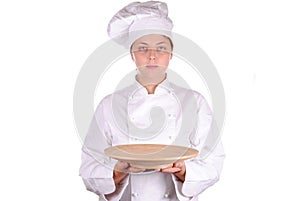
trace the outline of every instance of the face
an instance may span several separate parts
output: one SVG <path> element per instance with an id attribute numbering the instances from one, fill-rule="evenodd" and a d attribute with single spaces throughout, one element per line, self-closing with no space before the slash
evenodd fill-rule
<path id="1" fill-rule="evenodd" d="M 133 44 L 131 50 L 131 56 L 137 67 L 138 73 L 138 77 L 145 80 L 149 80 L 149 82 L 158 82 L 156 81 L 165 77 L 165 72 L 169 64 L 169 62 L 172 57 L 172 48 L 171 43 L 169 38 L 165 36 L 156 34 L 152 34 L 150 35 L 146 35 L 136 40 Z"/>

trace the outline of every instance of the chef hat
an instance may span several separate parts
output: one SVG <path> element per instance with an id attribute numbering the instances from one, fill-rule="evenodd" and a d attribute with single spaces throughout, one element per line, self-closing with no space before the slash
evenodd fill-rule
<path id="1" fill-rule="evenodd" d="M 126 48 L 130 48 L 134 41 L 143 36 L 149 34 L 160 34 L 172 38 L 171 31 L 173 27 L 172 20 L 168 16 L 168 8 L 166 3 L 157 1 L 150 1 L 146 2 L 133 2 L 126 6 L 114 15 L 110 21 L 108 25 L 107 31 L 109 36 L 119 44 L 124 46 Z"/>

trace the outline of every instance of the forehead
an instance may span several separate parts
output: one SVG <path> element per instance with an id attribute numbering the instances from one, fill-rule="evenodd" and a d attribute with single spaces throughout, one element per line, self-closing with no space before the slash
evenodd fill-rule
<path id="1" fill-rule="evenodd" d="M 134 45 L 145 44 L 150 45 L 165 44 L 163 43 L 167 44 L 170 44 L 169 38 L 165 37 L 167 36 L 156 34 L 148 34 L 150 35 L 146 35 L 139 38 L 132 44 Z"/>

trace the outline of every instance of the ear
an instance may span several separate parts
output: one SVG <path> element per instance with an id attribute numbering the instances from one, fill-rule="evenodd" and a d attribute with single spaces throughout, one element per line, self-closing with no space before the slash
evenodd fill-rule
<path id="1" fill-rule="evenodd" d="M 134 62 L 135 62 L 135 57 L 133 52 L 130 52 L 131 57 Z"/>
<path id="2" fill-rule="evenodd" d="M 173 56 L 173 53 L 171 53 L 169 57 L 169 60 L 171 60 Z"/>

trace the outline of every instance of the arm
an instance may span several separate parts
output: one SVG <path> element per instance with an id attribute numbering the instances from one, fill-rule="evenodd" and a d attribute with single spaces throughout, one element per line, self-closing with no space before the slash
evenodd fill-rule
<path id="1" fill-rule="evenodd" d="M 211 186 L 218 181 L 222 169 L 223 161 L 225 156 L 222 144 L 219 138 L 219 131 L 214 130 L 215 126 L 211 126 L 213 121 L 212 113 L 209 107 L 204 98 L 200 97 L 201 98 L 198 103 L 197 120 L 196 127 L 193 132 L 190 136 L 190 146 L 194 148 L 199 150 L 199 156 L 193 159 L 184 161 L 184 162 L 175 163 L 172 168 L 161 170 L 164 172 L 169 172 L 174 174 L 172 176 L 178 198 L 186 199 L 188 197 L 196 197 L 202 192 L 206 189 Z"/>
<path id="2" fill-rule="evenodd" d="M 223 158 L 224 160 L 224 154 L 223 149 L 221 143 L 214 149 L 215 153 L 211 153 L 209 157 L 205 159 L 201 159 L 200 157 L 187 161 L 179 161 L 173 164 L 173 167 L 169 168 L 162 169 L 161 171 L 165 173 L 173 173 L 173 180 L 178 197 L 193 197 L 198 195 L 206 189 L 211 186 L 219 180 L 219 176 L 222 168 Z"/>
<path id="3" fill-rule="evenodd" d="M 181 190 L 182 194 L 189 196 L 197 196 L 206 189 L 216 183 L 219 179 L 222 168 L 224 158 L 224 154 L 222 145 L 220 142 L 215 149 L 205 158 L 198 157 L 192 160 L 186 161 L 186 171 L 185 180 L 183 183 Z"/>
<path id="4" fill-rule="evenodd" d="M 112 140 L 110 129 L 108 124 L 106 121 L 108 113 L 104 111 L 105 109 L 103 102 L 102 102 L 97 109 L 93 118 L 82 149 L 82 161 L 80 169 L 80 174 L 87 189 L 88 190 L 95 193 L 104 199 L 113 198 L 117 199 L 121 197 L 128 183 L 128 178 L 123 178 L 116 186 L 113 177 L 113 171 L 117 161 L 111 159 L 104 154 L 104 149 L 111 146 Z"/>

